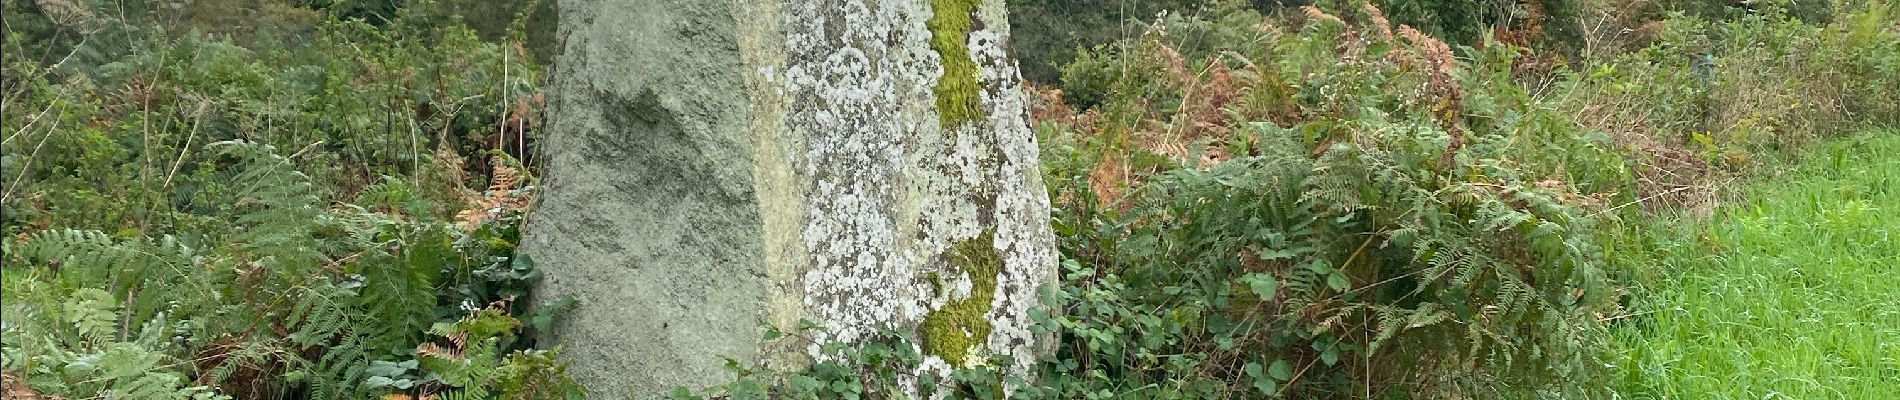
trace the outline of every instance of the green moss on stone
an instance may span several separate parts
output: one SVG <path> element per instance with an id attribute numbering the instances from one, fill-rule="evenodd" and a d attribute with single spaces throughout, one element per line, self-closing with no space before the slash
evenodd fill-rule
<path id="1" fill-rule="evenodd" d="M 980 83 L 977 78 L 977 67 L 969 53 L 967 39 L 973 28 L 973 13 L 982 0 L 929 0 L 934 14 L 926 23 L 932 34 L 931 47 L 939 54 L 943 64 L 944 74 L 933 88 L 940 116 L 940 123 L 947 129 L 966 122 L 978 121 L 984 115 L 979 103 Z"/>
<path id="2" fill-rule="evenodd" d="M 994 248 L 994 231 L 990 230 L 974 238 L 955 244 L 947 254 L 949 262 L 972 280 L 971 294 L 966 298 L 954 300 L 927 315 L 920 326 L 921 340 L 925 353 L 938 356 L 953 365 L 963 365 L 968 359 L 970 349 L 980 346 L 989 336 L 993 327 L 990 321 L 985 317 L 995 297 L 995 290 L 1002 265 L 1001 257 Z"/>
<path id="3" fill-rule="evenodd" d="M 944 284 L 943 277 L 939 272 L 934 271 L 927 273 L 927 279 L 931 286 L 932 290 L 931 295 L 934 297 L 942 294 Z"/>

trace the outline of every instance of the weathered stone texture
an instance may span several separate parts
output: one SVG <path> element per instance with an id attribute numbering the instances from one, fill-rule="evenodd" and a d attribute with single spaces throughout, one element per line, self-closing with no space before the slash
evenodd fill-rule
<path id="1" fill-rule="evenodd" d="M 561 0 L 563 46 L 554 75 L 544 194 L 531 219 L 523 251 L 543 267 L 542 300 L 570 294 L 580 301 L 551 336 L 564 347 L 578 377 L 605 398 L 655 394 L 675 386 L 700 387 L 729 380 L 722 357 L 795 369 L 818 354 L 817 344 L 759 342 L 763 322 L 791 330 L 801 318 L 820 324 L 819 341 L 861 342 L 883 327 L 915 330 L 929 358 L 923 372 L 943 373 L 951 362 L 977 363 L 996 353 L 1014 355 L 1022 373 L 1040 345 L 1027 328 L 1037 289 L 1053 277 L 1054 245 L 1033 135 L 1027 127 L 1018 71 L 1006 51 L 1007 23 L 1002 0 L 801 0 L 757 2 L 732 0 Z"/>

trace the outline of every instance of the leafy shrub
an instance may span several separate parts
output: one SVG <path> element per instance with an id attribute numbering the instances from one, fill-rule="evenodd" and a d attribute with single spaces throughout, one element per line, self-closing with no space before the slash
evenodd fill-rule
<path id="1" fill-rule="evenodd" d="M 458 398 L 570 398 L 582 395 L 557 361 L 558 349 L 540 350 L 525 336 L 547 327 L 556 308 L 528 309 L 520 301 L 538 276 L 531 261 L 513 256 L 522 216 L 534 182 L 520 159 L 538 125 L 541 72 L 518 47 L 486 42 L 459 24 L 415 9 L 394 13 L 380 26 L 360 21 L 324 20 L 299 41 L 217 39 L 213 34 L 167 31 L 163 13 L 105 13 L 78 7 L 95 18 L 82 25 L 51 18 L 45 1 L 18 7 L 8 2 L 1 113 L 6 143 L 0 150 L 0 229 L 4 342 L 0 347 L 0 367 L 43 393 L 74 398 L 365 398 L 400 393 Z"/>
<path id="2" fill-rule="evenodd" d="M 572 391 L 551 352 L 531 350 L 511 337 L 528 329 L 517 318 L 544 321 L 551 310 L 524 311 L 509 306 L 518 293 L 491 289 L 525 287 L 535 275 L 527 261 L 512 259 L 512 247 L 496 248 L 490 243 L 518 241 L 513 234 L 519 216 L 498 220 L 470 233 L 443 223 L 412 222 L 354 207 L 323 209 L 314 204 L 308 179 L 264 145 L 224 144 L 242 163 L 239 176 L 253 188 L 237 195 L 251 203 L 236 215 L 235 233 L 223 241 L 194 244 L 172 237 L 118 240 L 96 231 L 48 230 L 6 242 L 8 275 L 27 274 L 8 281 L 6 369 L 18 371 L 39 389 L 66 394 L 89 393 L 61 382 L 85 382 L 72 372 L 99 357 L 134 357 L 142 362 L 108 370 L 104 380 L 122 377 L 178 383 L 166 388 L 256 398 L 298 391 L 312 398 L 363 398 L 392 388 L 437 391 L 462 387 L 482 399 L 492 385 L 506 394 L 529 382 L 544 390 Z M 402 383 L 378 367 L 427 353 L 420 333 L 438 318 L 465 321 L 431 330 L 461 344 L 474 337 L 481 348 L 457 354 L 487 363 L 452 367 L 424 364 L 419 376 Z M 476 323 L 502 327 L 471 333 L 454 327 Z M 514 260 L 510 273 L 497 275 L 493 264 Z M 100 355 L 73 357 L 90 349 Z M 143 388 L 109 389 L 129 393 Z"/>
<path id="3" fill-rule="evenodd" d="M 1496 44 L 1473 50 L 1471 62 L 1455 59 L 1447 45 L 1410 28 L 1352 21 L 1384 21 L 1383 12 L 1367 6 L 1343 17 L 1308 8 L 1297 32 L 1265 28 L 1259 49 L 1194 61 L 1151 39 L 1112 93 L 1162 92 L 1106 102 L 1100 116 L 1084 115 L 1070 127 L 1046 126 L 1057 162 L 1049 163 L 1053 196 L 1063 205 L 1056 224 L 1072 260 L 1060 299 L 1070 305 L 1057 319 L 1067 340 L 1044 380 L 1059 393 L 1136 392 L 1141 397 L 1285 396 L 1295 398 L 1430 395 L 1426 397 L 1516 397 L 1511 393 L 1588 394 L 1591 387 L 1549 385 L 1589 377 L 1596 333 L 1594 314 L 1614 306 L 1601 260 L 1594 254 L 1591 212 L 1626 182 L 1620 159 L 1603 136 L 1584 131 L 1510 80 L 1516 49 Z"/>
<path id="4" fill-rule="evenodd" d="M 0 159 L 10 174 L 4 182 L 7 234 L 18 234 L 22 227 L 96 229 L 111 232 L 221 231 L 212 215 L 221 205 L 203 201 L 215 191 L 223 166 L 204 145 L 239 138 L 284 148 L 298 170 L 310 174 L 325 200 L 348 199 L 380 177 L 434 173 L 436 149 L 459 155 L 503 147 L 515 156 L 525 154 L 527 134 L 537 129 L 541 71 L 511 47 L 481 42 L 470 30 L 455 25 L 435 26 L 431 16 L 416 13 L 379 28 L 358 21 L 331 21 L 306 44 L 293 48 L 248 48 L 191 32 L 172 37 L 151 28 L 119 28 L 94 34 L 72 48 L 64 63 L 60 54 L 30 53 L 18 46 L 6 48 L 8 106 L 1 124 L 10 135 Z M 465 172 L 487 172 L 487 156 L 417 189 L 433 204 L 456 205 Z M 430 212 L 446 217 L 453 207 L 438 207 Z M 53 192 L 74 201 L 50 201 Z M 114 23 L 139 27 L 137 19 Z M 132 40 L 115 43 L 123 31 Z"/>
<path id="5" fill-rule="evenodd" d="M 1713 202 L 1721 176 L 1750 167 L 1755 156 L 1782 156 L 1817 138 L 1836 137 L 1871 126 L 1900 124 L 1900 92 L 1891 89 L 1900 85 L 1900 27 L 1893 27 L 1895 4 L 1875 1 L 1862 8 L 1844 10 L 1836 22 L 1823 26 L 1809 25 L 1769 5 L 1757 12 L 1726 20 L 1712 20 L 1679 13 L 1664 21 L 1655 42 L 1637 51 L 1607 59 L 1595 60 L 1552 89 L 1563 108 L 1579 110 L 1577 121 L 1608 133 L 1636 159 L 1637 190 L 1652 204 L 1664 206 L 1705 205 Z"/>

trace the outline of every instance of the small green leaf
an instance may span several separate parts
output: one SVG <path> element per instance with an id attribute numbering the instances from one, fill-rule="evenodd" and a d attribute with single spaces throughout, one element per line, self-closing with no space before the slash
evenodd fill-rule
<path id="1" fill-rule="evenodd" d="M 841 394 L 852 393 L 851 386 L 848 382 L 840 380 L 838 381 L 832 381 L 829 388 L 835 393 Z"/>
<path id="2" fill-rule="evenodd" d="M 370 375 L 381 377 L 396 377 L 416 368 L 418 364 L 416 360 L 409 360 L 402 362 L 394 362 L 378 360 L 372 362 L 364 372 Z"/>
<path id="3" fill-rule="evenodd" d="M 1241 277 L 1240 280 L 1248 284 L 1252 292 L 1257 295 L 1263 300 L 1270 300 L 1274 298 L 1280 283 L 1272 275 L 1264 273 L 1251 273 Z"/>
<path id="4" fill-rule="evenodd" d="M 1317 274 L 1327 274 L 1333 272 L 1333 268 L 1323 260 L 1315 260 L 1312 262 L 1307 264 L 1307 268 L 1311 271 Z"/>
<path id="5" fill-rule="evenodd" d="M 1338 362 L 1339 354 L 1339 350 L 1335 347 L 1330 346 L 1321 352 L 1321 359 L 1326 365 L 1330 366 L 1334 365 Z"/>
<path id="6" fill-rule="evenodd" d="M 1268 374 L 1276 380 L 1283 381 L 1291 379 L 1292 373 L 1291 363 L 1286 360 L 1275 360 L 1267 369 Z"/>
<path id="7" fill-rule="evenodd" d="M 780 331 L 777 327 L 773 326 L 768 326 L 762 337 L 762 341 L 772 341 L 784 336 L 782 331 Z"/>
<path id="8" fill-rule="evenodd" d="M 729 357 L 723 357 L 725 361 L 724 367 L 727 371 L 732 372 L 742 377 L 749 375 L 749 371 L 736 359 Z"/>
<path id="9" fill-rule="evenodd" d="M 512 261 L 512 267 L 521 270 L 535 270 L 536 265 L 532 258 L 526 254 L 517 254 Z"/>
<path id="10" fill-rule="evenodd" d="M 1343 291 L 1350 287 L 1350 281 L 1344 274 L 1338 271 L 1335 271 L 1328 276 L 1327 285 L 1335 290 Z"/>
<path id="11" fill-rule="evenodd" d="M 692 393 L 684 387 L 675 386 L 668 394 L 668 398 L 674 400 L 698 400 L 703 398 Z"/>
<path id="12" fill-rule="evenodd" d="M 378 388 L 392 386 L 396 383 L 394 380 L 388 377 L 382 376 L 372 376 L 364 381 L 364 385 L 369 388 Z"/>
<path id="13" fill-rule="evenodd" d="M 1219 349 L 1226 350 L 1230 350 L 1236 348 L 1238 344 L 1234 338 L 1230 336 L 1222 335 L 1215 337 L 1214 341 Z"/>

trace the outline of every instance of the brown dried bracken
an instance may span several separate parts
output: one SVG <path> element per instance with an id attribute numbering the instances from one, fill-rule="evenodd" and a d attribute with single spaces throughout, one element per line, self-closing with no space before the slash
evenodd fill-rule
<path id="1" fill-rule="evenodd" d="M 500 216 L 519 211 L 526 211 L 532 203 L 533 198 L 532 193 L 516 190 L 525 186 L 525 180 L 518 169 L 505 165 L 503 156 L 497 155 L 491 163 L 493 170 L 491 183 L 482 194 L 472 194 L 468 196 L 468 207 L 456 215 L 463 228 L 472 230 L 489 221 Z"/>
<path id="2" fill-rule="evenodd" d="M 1311 5 L 1302 6 L 1302 11 L 1309 21 L 1321 21 L 1344 25 L 1344 21 L 1337 17 L 1327 13 L 1315 6 Z"/>
<path id="3" fill-rule="evenodd" d="M 1175 128 L 1170 130 L 1180 132 L 1175 139 L 1189 140 L 1200 139 L 1224 139 L 1229 133 L 1229 126 L 1234 122 L 1227 110 L 1227 106 L 1239 97 L 1236 83 L 1230 71 L 1223 62 L 1211 62 L 1204 75 L 1208 76 L 1204 83 L 1197 76 L 1187 76 L 1182 107 L 1175 116 Z"/>
<path id="4" fill-rule="evenodd" d="M 1182 85 L 1190 84 L 1193 78 L 1187 67 L 1185 58 L 1176 50 L 1164 44 L 1155 41 L 1156 50 L 1156 54 L 1165 62 L 1166 70 L 1174 79 L 1174 83 Z"/>
<path id="5" fill-rule="evenodd" d="M 1379 8 L 1368 2 L 1362 5 L 1362 11 L 1366 13 L 1370 25 L 1375 31 L 1380 39 L 1387 43 L 1395 41 L 1394 35 L 1391 29 L 1391 24 L 1387 18 Z"/>
<path id="6" fill-rule="evenodd" d="M 1072 123 L 1076 117 L 1074 110 L 1064 102 L 1062 89 L 1056 88 L 1044 88 L 1026 80 L 1023 83 L 1024 92 L 1030 94 L 1028 104 L 1029 114 L 1032 124 L 1044 122 Z"/>
<path id="7" fill-rule="evenodd" d="M 1124 188 L 1132 185 L 1130 172 L 1118 153 L 1109 152 L 1098 162 L 1090 172 L 1088 179 L 1091 190 L 1095 195 L 1098 207 L 1113 209 L 1125 209 L 1126 203 L 1122 198 Z"/>
<path id="8" fill-rule="evenodd" d="M 1434 117 L 1451 137 L 1451 141 L 1441 157 L 1440 166 L 1447 165 L 1455 154 L 1464 144 L 1464 131 L 1460 122 L 1463 96 L 1461 88 L 1454 79 L 1453 73 L 1457 65 L 1455 58 L 1448 45 L 1409 26 L 1401 25 L 1398 30 L 1399 34 L 1415 47 L 1426 66 L 1427 79 L 1425 100 L 1429 105 Z"/>

